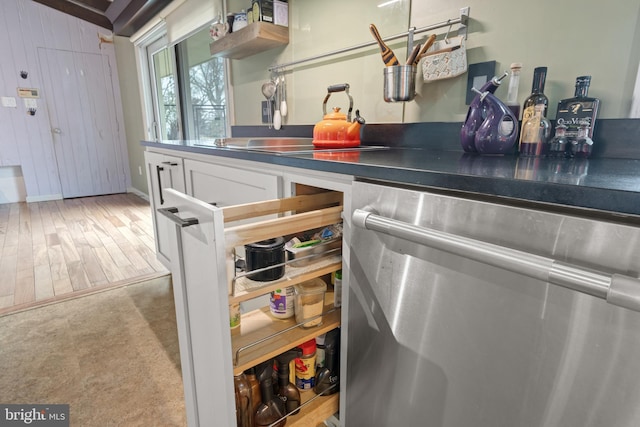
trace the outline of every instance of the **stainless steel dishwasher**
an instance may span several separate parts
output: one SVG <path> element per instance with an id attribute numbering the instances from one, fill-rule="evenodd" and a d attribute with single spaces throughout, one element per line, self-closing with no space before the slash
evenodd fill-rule
<path id="1" fill-rule="evenodd" d="M 541 206 L 521 207 L 357 181 L 353 189 L 353 224 L 349 266 L 346 377 L 346 404 L 340 413 L 345 426 L 548 427 L 640 426 L 640 228 L 612 217 L 598 220 L 587 218 L 580 212 L 554 213 Z"/>

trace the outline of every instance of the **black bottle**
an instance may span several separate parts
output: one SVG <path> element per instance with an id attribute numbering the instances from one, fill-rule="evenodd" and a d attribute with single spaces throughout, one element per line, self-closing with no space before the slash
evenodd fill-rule
<path id="1" fill-rule="evenodd" d="M 269 426 L 284 416 L 283 404 L 280 398 L 274 396 L 272 374 L 273 376 L 273 359 L 260 364 L 256 368 L 257 375 L 260 382 L 260 387 L 262 402 L 255 414 L 254 421 L 256 427 L 264 427 Z M 286 423 L 286 418 L 274 425 L 274 427 L 283 427 Z"/>
<path id="2" fill-rule="evenodd" d="M 581 122 L 587 122 L 589 129 L 588 137 L 593 139 L 593 133 L 600 102 L 598 98 L 588 97 L 588 91 L 591 80 L 591 76 L 580 76 L 576 78 L 574 98 L 562 99 L 558 104 L 556 119 L 556 123 L 567 125 L 566 135 L 572 140 L 577 138 Z"/>
<path id="3" fill-rule="evenodd" d="M 302 356 L 302 351 L 299 349 L 292 349 L 280 355 L 276 358 L 278 369 L 278 395 L 285 405 L 285 413 L 293 415 L 298 414 L 301 401 L 300 393 L 297 387 L 289 381 L 289 376 L 290 372 L 289 367 L 289 362 L 294 359 Z"/>
<path id="4" fill-rule="evenodd" d="M 319 369 L 315 378 L 314 392 L 317 394 L 329 395 L 339 392 L 340 362 L 340 327 L 326 333 L 325 340 L 325 366 Z"/>

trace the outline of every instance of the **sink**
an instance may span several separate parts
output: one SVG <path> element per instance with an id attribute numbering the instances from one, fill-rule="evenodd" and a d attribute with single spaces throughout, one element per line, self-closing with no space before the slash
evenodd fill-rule
<path id="1" fill-rule="evenodd" d="M 227 138 L 217 140 L 212 144 L 201 144 L 195 143 L 194 146 L 201 146 L 260 152 L 282 155 L 291 155 L 327 152 L 356 152 L 378 150 L 388 149 L 388 147 L 382 146 L 361 146 L 349 148 L 315 148 L 312 142 L 312 138 L 256 138 L 252 139 L 244 138 Z"/>

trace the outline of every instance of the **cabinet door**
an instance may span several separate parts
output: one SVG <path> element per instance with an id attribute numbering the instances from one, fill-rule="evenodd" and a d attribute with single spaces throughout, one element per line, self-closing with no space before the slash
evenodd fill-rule
<path id="1" fill-rule="evenodd" d="M 156 239 L 156 254 L 158 259 L 168 268 L 170 268 L 170 260 L 168 248 L 168 231 L 163 221 L 157 221 L 157 209 L 165 205 L 165 189 L 172 188 L 184 192 L 185 190 L 183 160 L 180 158 L 157 153 L 144 152 L 147 169 L 147 177 L 149 189 L 149 195 L 153 222 Z"/>
<path id="2" fill-rule="evenodd" d="M 186 190 L 188 194 L 200 200 L 215 204 L 220 207 L 230 206 L 273 199 L 280 197 L 280 178 L 277 176 L 261 173 L 246 169 L 236 168 L 186 159 L 185 164 Z"/>
<path id="3" fill-rule="evenodd" d="M 168 188 L 165 193 L 165 203 L 173 212 L 164 211 L 160 217 L 162 222 L 170 224 L 170 248 L 175 306 L 188 425 L 192 427 L 199 426 L 232 426 L 236 424 L 232 363 L 231 337 L 230 333 L 223 219 L 220 209 Z"/>

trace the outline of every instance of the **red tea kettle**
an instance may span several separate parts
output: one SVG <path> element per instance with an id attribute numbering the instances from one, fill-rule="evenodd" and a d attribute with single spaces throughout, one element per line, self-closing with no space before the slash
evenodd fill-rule
<path id="1" fill-rule="evenodd" d="M 328 92 L 323 102 L 323 111 L 324 119 L 316 124 L 313 131 L 313 146 L 319 148 L 348 148 L 360 146 L 360 130 L 365 121 L 359 114 L 359 109 L 355 113 L 356 117 L 351 123 L 351 114 L 353 107 L 353 100 L 349 93 L 349 83 L 333 85 L 328 87 Z M 349 99 L 349 107 L 348 114 L 341 113 L 339 107 L 334 107 L 332 113 L 327 114 L 326 109 L 327 102 L 333 92 L 345 92 Z"/>

